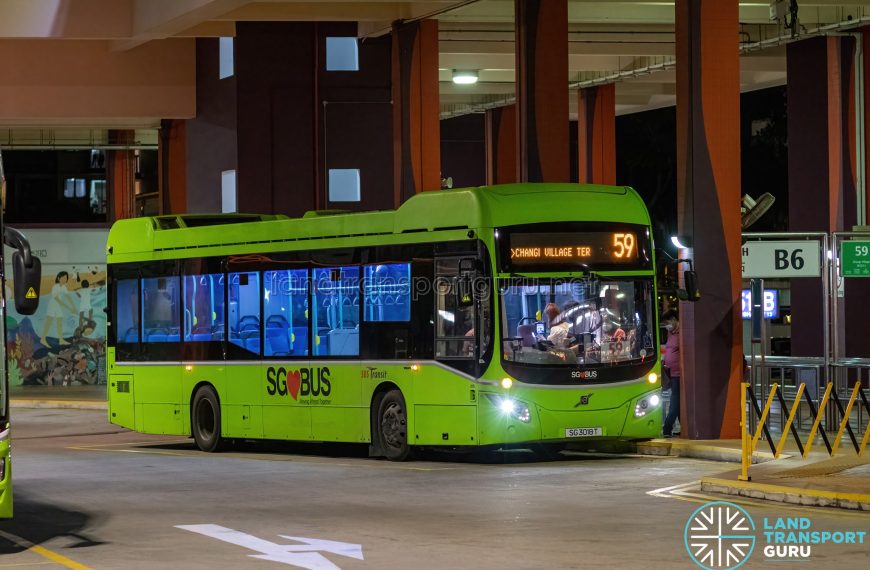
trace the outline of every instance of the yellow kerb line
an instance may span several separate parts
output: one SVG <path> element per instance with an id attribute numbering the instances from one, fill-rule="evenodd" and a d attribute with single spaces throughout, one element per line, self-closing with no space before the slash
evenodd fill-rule
<path id="1" fill-rule="evenodd" d="M 803 458 L 806 458 L 810 451 L 814 439 L 822 419 L 824 410 L 828 402 L 833 387 L 833 383 L 828 383 L 825 390 L 822 400 L 817 410 L 817 414 L 810 431 L 804 448 Z"/>
<path id="2" fill-rule="evenodd" d="M 52 551 L 42 546 L 36 545 L 25 539 L 16 535 L 0 530 L 0 536 L 13 543 L 19 546 L 44 557 L 53 562 L 75 570 L 91 570 L 89 567 L 76 562 L 62 555 Z"/>
<path id="3" fill-rule="evenodd" d="M 767 418 L 768 414 L 773 402 L 774 396 L 778 388 L 778 384 L 773 382 L 770 393 L 764 408 L 755 433 L 752 440 L 752 444 L 750 449 L 754 452 L 756 449 L 758 441 L 760 437 Z"/>
<path id="4" fill-rule="evenodd" d="M 789 431 L 795 416 L 800 406 L 802 394 L 805 388 L 805 383 L 800 384 L 793 404 L 785 425 L 783 428 L 781 437 L 775 451 L 774 458 L 778 458 L 779 457 L 789 434 Z"/>
<path id="5" fill-rule="evenodd" d="M 843 419 L 841 423 L 835 440 L 832 446 L 831 457 L 835 455 L 837 451 L 846 426 L 848 423 L 850 418 L 851 410 L 858 395 L 861 386 L 861 382 L 856 382 L 849 401 L 845 410 Z"/>

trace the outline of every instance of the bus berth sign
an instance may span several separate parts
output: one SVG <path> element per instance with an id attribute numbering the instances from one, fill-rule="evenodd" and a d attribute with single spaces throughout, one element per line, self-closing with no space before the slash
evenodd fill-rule
<path id="1" fill-rule="evenodd" d="M 841 269 L 843 277 L 870 277 L 870 241 L 856 241 L 848 240 L 841 243 Z"/>
<path id="2" fill-rule="evenodd" d="M 791 241 L 747 241 L 742 247 L 742 275 L 743 279 L 757 278 L 821 277 L 821 260 L 820 251 L 821 245 L 819 240 L 793 240 Z"/>

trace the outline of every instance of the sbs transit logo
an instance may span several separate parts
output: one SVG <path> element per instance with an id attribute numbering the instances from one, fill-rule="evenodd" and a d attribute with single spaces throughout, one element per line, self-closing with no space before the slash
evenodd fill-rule
<path id="1" fill-rule="evenodd" d="M 754 549 L 756 541 L 754 521 L 746 510 L 732 503 L 723 501 L 714 501 L 701 506 L 689 518 L 684 529 L 684 544 L 691 558 L 698 566 L 707 570 L 732 570 L 740 567 L 747 561 Z"/>

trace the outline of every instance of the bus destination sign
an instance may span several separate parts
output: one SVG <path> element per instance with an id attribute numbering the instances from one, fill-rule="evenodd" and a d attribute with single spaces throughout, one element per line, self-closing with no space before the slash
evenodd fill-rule
<path id="1" fill-rule="evenodd" d="M 551 233 L 511 233 L 508 250 L 510 265 L 516 268 L 529 266 L 552 265 L 616 265 L 636 263 L 639 259 L 639 250 L 637 236 L 632 232 L 608 232 Z"/>

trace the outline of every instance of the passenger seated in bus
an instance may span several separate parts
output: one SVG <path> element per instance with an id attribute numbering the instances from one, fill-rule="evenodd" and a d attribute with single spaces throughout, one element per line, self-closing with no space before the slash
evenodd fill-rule
<path id="1" fill-rule="evenodd" d="M 549 303 L 545 308 L 544 313 L 548 319 L 549 329 L 546 340 L 557 348 L 567 348 L 573 340 L 569 333 L 570 325 L 562 317 L 562 313 L 555 303 Z"/>

